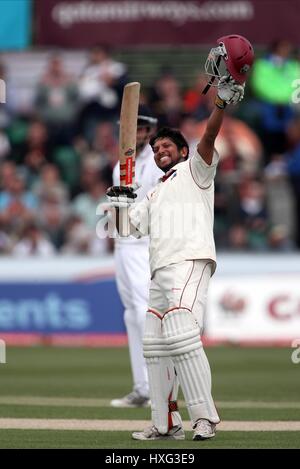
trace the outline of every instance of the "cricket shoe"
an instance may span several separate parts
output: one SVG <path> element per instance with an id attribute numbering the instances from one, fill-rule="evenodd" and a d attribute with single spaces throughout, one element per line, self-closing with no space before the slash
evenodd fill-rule
<path id="1" fill-rule="evenodd" d="M 150 401 L 149 397 L 145 396 L 143 396 L 136 391 L 132 391 L 132 392 L 122 398 L 117 399 L 113 399 L 110 404 L 113 407 L 126 408 L 130 408 L 149 407 L 150 405 Z"/>
<path id="2" fill-rule="evenodd" d="M 216 432 L 216 424 L 210 422 L 209 420 L 205 419 L 198 419 L 193 428 L 194 430 L 193 441 L 200 440 L 204 440 L 215 437 Z"/>
<path id="3" fill-rule="evenodd" d="M 167 434 L 163 434 L 159 433 L 156 427 L 152 426 L 153 427 L 146 428 L 144 431 L 140 432 L 133 432 L 132 434 L 132 438 L 136 440 L 149 440 L 147 441 L 154 440 L 184 440 L 185 436 L 183 428 L 180 426 L 175 426 L 171 428 Z"/>

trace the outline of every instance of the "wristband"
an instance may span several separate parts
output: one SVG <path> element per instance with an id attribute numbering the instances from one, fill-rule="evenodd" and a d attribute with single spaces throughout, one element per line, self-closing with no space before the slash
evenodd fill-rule
<path id="1" fill-rule="evenodd" d="M 225 109 L 225 108 L 227 104 L 224 100 L 222 100 L 217 94 L 215 100 L 215 105 L 220 109 Z"/>

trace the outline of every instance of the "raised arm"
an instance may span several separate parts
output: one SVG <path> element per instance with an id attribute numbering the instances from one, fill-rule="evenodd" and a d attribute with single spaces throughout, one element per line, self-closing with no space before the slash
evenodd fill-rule
<path id="1" fill-rule="evenodd" d="M 223 120 L 224 110 L 216 106 L 210 116 L 208 120 L 205 132 L 197 146 L 197 150 L 199 154 L 205 162 L 209 165 L 211 165 L 213 157 L 215 140 L 220 130 Z"/>
<path id="2" fill-rule="evenodd" d="M 215 141 L 221 127 L 225 108 L 227 104 L 235 104 L 243 98 L 244 92 L 244 86 L 238 84 L 229 76 L 225 76 L 220 79 L 218 86 L 218 91 L 215 100 L 215 107 L 208 119 L 206 129 L 197 147 L 197 151 L 208 165 L 211 165 L 213 158 Z"/>

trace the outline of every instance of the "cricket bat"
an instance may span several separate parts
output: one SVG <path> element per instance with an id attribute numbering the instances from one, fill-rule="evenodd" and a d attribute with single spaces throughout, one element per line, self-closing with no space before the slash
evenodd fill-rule
<path id="1" fill-rule="evenodd" d="M 120 173 L 120 186 L 130 186 L 134 184 L 135 180 L 135 168 L 136 146 L 137 122 L 140 88 L 140 83 L 136 82 L 132 82 L 125 85 L 123 93 L 120 118 L 119 139 L 119 151 Z M 122 236 L 129 236 L 130 231 L 127 208 L 119 211 L 119 234 Z"/>

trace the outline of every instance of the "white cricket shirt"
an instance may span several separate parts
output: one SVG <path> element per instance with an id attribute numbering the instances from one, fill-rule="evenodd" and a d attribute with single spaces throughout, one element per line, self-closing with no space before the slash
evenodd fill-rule
<path id="1" fill-rule="evenodd" d="M 130 213 L 130 220 L 132 225 L 137 231 L 137 236 L 150 235 L 150 267 L 152 275 L 158 269 L 174 263 L 194 259 L 212 259 L 215 271 L 216 255 L 213 232 L 214 214 L 214 179 L 219 158 L 218 153 L 214 151 L 212 164 L 208 166 L 196 150 L 192 158 L 175 166 L 163 177 L 161 182 L 150 192 L 142 202 L 131 208 Z"/>

